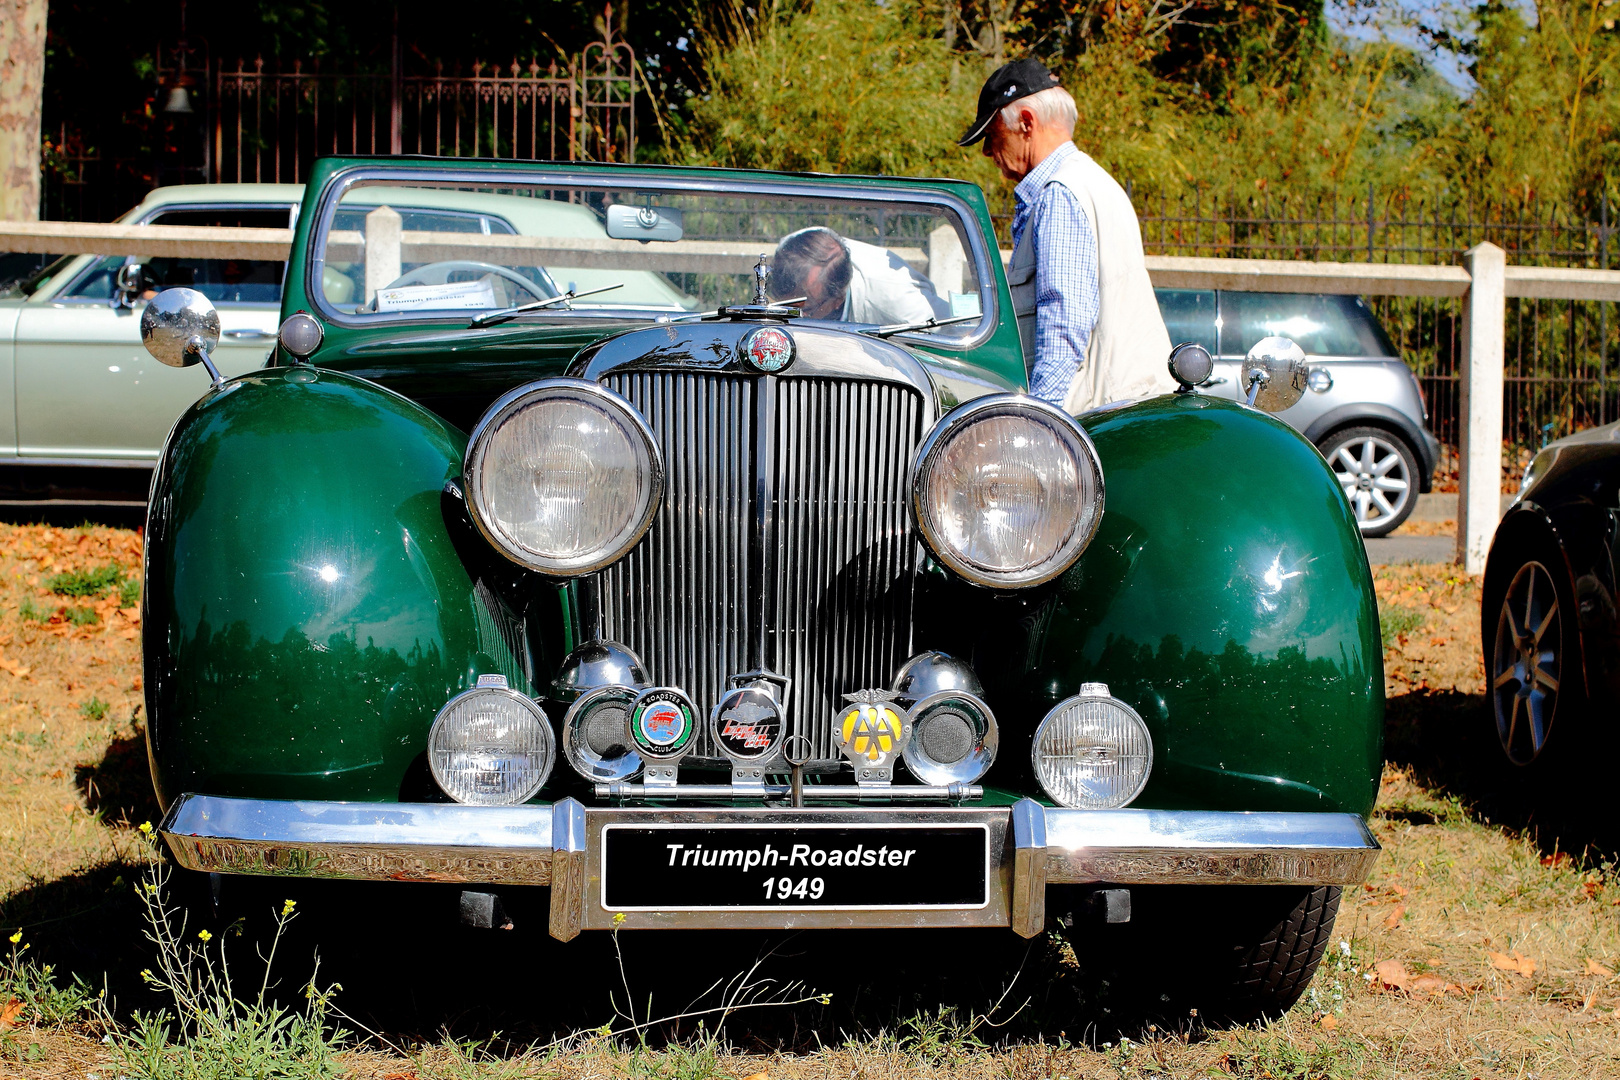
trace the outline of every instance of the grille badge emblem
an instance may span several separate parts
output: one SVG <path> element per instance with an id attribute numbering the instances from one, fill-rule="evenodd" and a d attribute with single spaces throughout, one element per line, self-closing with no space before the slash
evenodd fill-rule
<path id="1" fill-rule="evenodd" d="M 796 349 L 792 336 L 780 327 L 767 325 L 756 328 L 742 338 L 740 349 L 744 362 L 753 369 L 766 374 L 779 373 L 790 365 L 795 357 Z"/>
<path id="2" fill-rule="evenodd" d="M 779 765 L 785 729 L 781 708 L 774 694 L 763 685 L 732 687 L 719 699 L 710 716 L 710 731 L 714 744 L 732 763 L 732 789 L 743 788 L 757 789 L 763 785 L 766 769 L 774 763 Z"/>
<path id="3" fill-rule="evenodd" d="M 679 689 L 668 687 L 654 687 L 641 691 L 635 698 L 630 721 L 631 735 L 646 764 L 644 781 L 649 787 L 676 784 L 678 763 L 694 746 L 696 733 L 695 710 L 686 694 Z"/>
<path id="4" fill-rule="evenodd" d="M 866 786 L 886 786 L 892 782 L 895 760 L 901 756 L 912 733 L 911 720 L 906 710 L 894 703 L 896 694 L 885 690 L 863 690 L 844 697 L 849 704 L 840 713 L 834 727 L 834 736 L 842 752 L 853 766 L 858 784 Z"/>

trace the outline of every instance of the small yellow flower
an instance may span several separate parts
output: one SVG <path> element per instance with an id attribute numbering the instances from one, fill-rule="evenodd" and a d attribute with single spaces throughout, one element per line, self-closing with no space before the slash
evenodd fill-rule
<path id="1" fill-rule="evenodd" d="M 9 937 L 9 942 L 14 945 L 20 943 L 22 939 L 22 934 L 21 930 L 19 930 Z"/>
<path id="2" fill-rule="evenodd" d="M 145 891 L 149 894 L 156 894 L 158 891 L 158 887 L 156 883 L 148 882 L 144 884 Z"/>
<path id="3" fill-rule="evenodd" d="M 150 821 L 145 821 L 138 827 L 140 832 L 149 836 L 153 833 L 154 829 Z"/>
<path id="4" fill-rule="evenodd" d="M 198 936 L 205 943 L 211 940 L 213 935 L 207 930 L 206 929 L 199 931 Z"/>
<path id="5" fill-rule="evenodd" d="M 615 926 L 622 926 L 628 917 L 625 912 L 616 912 L 613 916 L 612 921 Z"/>
<path id="6" fill-rule="evenodd" d="M 150 982 L 155 978 L 150 970 L 151 969 L 142 969 L 139 976 L 144 980 Z"/>
<path id="7" fill-rule="evenodd" d="M 296 906 L 296 901 L 287 898 L 284 903 L 281 913 L 282 917 L 286 917 L 290 915 Z"/>

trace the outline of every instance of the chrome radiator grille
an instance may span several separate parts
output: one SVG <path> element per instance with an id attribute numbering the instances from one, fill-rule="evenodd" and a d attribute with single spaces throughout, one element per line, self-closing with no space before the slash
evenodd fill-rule
<path id="1" fill-rule="evenodd" d="M 844 693 L 887 685 L 910 651 L 912 585 L 919 555 L 906 512 L 907 469 L 922 435 L 923 405 L 917 391 L 895 383 L 817 378 L 762 379 L 690 372 L 617 372 L 603 381 L 641 410 L 660 442 L 667 470 L 665 500 L 643 544 L 600 576 L 602 636 L 625 643 L 640 655 L 657 683 L 685 688 L 705 716 L 733 675 L 764 665 L 792 680 L 787 707 L 793 731 L 809 736 L 817 760 L 836 760 L 830 725 Z M 696 755 L 718 758 L 705 730 Z"/>

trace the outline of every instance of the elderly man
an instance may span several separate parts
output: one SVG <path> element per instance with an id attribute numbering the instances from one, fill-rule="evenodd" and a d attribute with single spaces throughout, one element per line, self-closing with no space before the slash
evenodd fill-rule
<path id="1" fill-rule="evenodd" d="M 984 153 L 1015 183 L 1014 252 L 1007 271 L 1033 395 L 1075 414 L 1117 400 L 1144 397 L 1174 389 L 1166 365 L 1170 344 L 1146 269 L 1139 226 L 1131 201 L 1119 184 L 1071 141 L 1078 113 L 1073 98 L 1039 61 L 1027 58 L 1004 65 L 990 76 L 981 92 L 976 120 L 959 143 L 964 147 L 984 139 Z"/>
<path id="2" fill-rule="evenodd" d="M 928 281 L 897 255 L 879 246 L 844 238 L 826 227 L 815 226 L 793 232 L 780 240 L 773 259 L 772 292 L 779 298 L 805 295 L 803 310 L 806 317 L 861 323 L 889 324 L 921 322 L 949 314 L 947 306 Z"/>

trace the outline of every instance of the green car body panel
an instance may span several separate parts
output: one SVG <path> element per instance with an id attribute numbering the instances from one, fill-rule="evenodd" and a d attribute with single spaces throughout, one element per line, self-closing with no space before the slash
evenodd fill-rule
<path id="1" fill-rule="evenodd" d="M 177 423 L 155 482 L 149 529 L 145 627 L 150 748 L 159 797 L 166 804 L 182 792 L 278 799 L 389 800 L 440 797 L 422 780 L 427 734 L 437 710 L 482 673 L 498 672 L 538 696 L 580 631 L 569 591 L 497 560 L 474 534 L 454 490 L 471 422 L 505 389 L 564 371 L 582 348 L 641 322 L 541 320 L 473 330 L 459 317 L 362 327 L 323 318 L 326 335 L 309 368 L 277 365 L 209 392 Z M 927 565 L 919 583 L 916 648 L 937 648 L 971 660 L 1001 723 L 1001 755 L 985 779 L 989 803 L 1042 794 L 1033 781 L 1028 740 L 1048 709 L 1097 680 L 1143 715 L 1154 738 L 1155 768 L 1135 807 L 1371 812 L 1382 754 L 1382 654 L 1370 572 L 1351 510 L 1317 450 L 1283 423 L 1237 403 L 1186 393 L 1084 415 L 1108 485 L 1102 525 L 1081 559 L 1056 581 L 1018 595 L 992 594 Z M 975 395 L 1024 386 L 1024 366 L 1012 320 L 971 351 L 911 347 L 934 381 L 940 413 Z M 960 182 L 747 174 L 748 178 L 925 188 L 966 202 L 986 237 L 994 236 L 981 192 Z M 296 233 L 282 314 L 320 310 L 310 297 L 308 252 L 319 196 L 306 200 Z M 613 176 L 736 179 L 736 172 L 614 167 Z M 332 159 L 319 163 L 309 189 L 317 193 L 351 167 L 383 163 Z M 560 761 L 539 801 L 585 790 Z M 410 169 L 510 169 L 499 163 L 410 161 Z M 995 286 L 1002 313 L 1012 309 L 999 267 Z M 610 167 L 566 166 L 580 176 Z"/>

